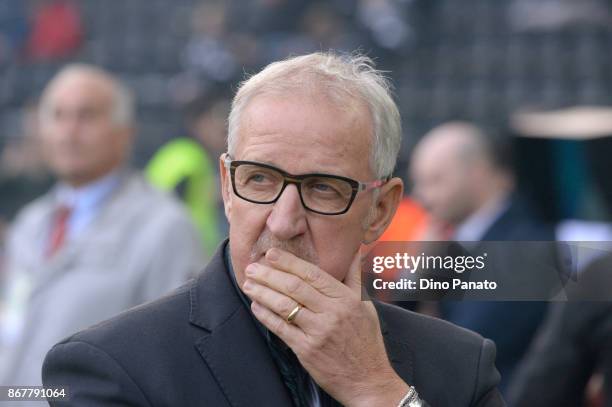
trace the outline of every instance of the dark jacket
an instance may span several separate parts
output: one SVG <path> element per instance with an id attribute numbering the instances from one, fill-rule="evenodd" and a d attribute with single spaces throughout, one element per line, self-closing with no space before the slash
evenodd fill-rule
<path id="1" fill-rule="evenodd" d="M 482 237 L 482 241 L 501 241 L 508 242 L 507 246 L 501 244 L 486 246 L 492 258 L 505 259 L 499 262 L 502 266 L 493 280 L 498 282 L 506 295 L 523 293 L 534 298 L 548 299 L 547 296 L 539 292 L 538 287 L 547 288 L 558 282 L 556 271 L 550 274 L 535 276 L 544 271 L 537 266 L 541 264 L 549 265 L 554 262 L 554 231 L 551 227 L 537 222 L 520 200 L 513 198 L 509 206 L 489 228 Z M 501 389 L 503 393 L 515 370 L 516 366 L 524 355 L 545 315 L 547 303 L 543 301 L 480 301 L 469 300 L 461 302 L 450 302 L 441 304 L 441 316 L 448 321 L 476 332 L 496 342 L 498 352 L 497 365 L 502 376 Z M 484 249 L 476 248 L 474 252 L 480 252 Z M 495 248 L 502 253 L 492 253 Z M 527 289 L 532 289 L 536 292 L 529 293 Z M 491 292 L 496 297 L 500 292 Z M 554 283 L 546 283 L 549 279 Z M 539 278 L 539 284 L 534 282 Z"/>
<path id="2" fill-rule="evenodd" d="M 240 300 L 226 268 L 222 253 L 226 241 L 203 272 L 194 280 L 167 297 L 131 310 L 79 333 L 59 343 L 48 353 L 43 369 L 43 381 L 46 386 L 57 385 L 68 386 L 71 398 L 67 403 L 51 402 L 51 405 L 95 406 L 235 406 L 291 406 L 292 402 L 263 337 L 256 327 L 252 315 Z M 387 352 L 394 368 L 407 383 L 415 386 L 423 398 L 433 407 L 490 406 L 505 406 L 496 387 L 500 377 L 494 366 L 495 348 L 493 343 L 473 333 L 443 321 L 423 316 L 389 305 L 377 304 Z"/>

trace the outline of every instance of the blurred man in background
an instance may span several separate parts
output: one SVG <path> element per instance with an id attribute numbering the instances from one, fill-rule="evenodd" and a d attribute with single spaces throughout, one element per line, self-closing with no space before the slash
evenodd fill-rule
<path id="1" fill-rule="evenodd" d="M 6 283 L 2 292 L 0 367 L 0 383 L 4 385 L 37 385 L 41 383 L 40 371 L 45 353 L 56 341 L 76 331 L 171 290 L 194 274 L 203 264 L 202 250 L 197 233 L 178 202 L 149 186 L 140 175 L 129 170 L 127 162 L 133 138 L 133 107 L 130 93 L 113 77 L 101 69 L 84 65 L 72 65 L 63 69 L 46 87 L 40 103 L 40 128 L 46 161 L 59 180 L 56 187 L 21 211 L 8 236 L 6 254 Z"/>
<path id="2" fill-rule="evenodd" d="M 495 135 L 485 133 L 473 124 L 464 122 L 449 122 L 431 130 L 416 146 L 411 165 L 411 173 L 414 184 L 414 194 L 430 214 L 429 227 L 424 240 L 444 240 L 451 239 L 461 242 L 496 241 L 548 241 L 554 239 L 553 231 L 538 223 L 516 196 L 509 143 Z M 473 330 L 494 340 L 498 347 L 497 367 L 502 375 L 502 390 L 528 345 L 545 312 L 545 304 L 541 302 L 527 302 L 523 303 L 463 301 L 441 303 L 440 312 L 442 317 L 452 322 Z M 509 283 L 533 279 L 532 270 L 508 266 Z"/>
<path id="3" fill-rule="evenodd" d="M 515 221 L 527 222 L 525 216 L 513 202 L 514 178 L 510 166 L 507 147 L 497 142 L 472 124 L 463 122 L 449 122 L 431 130 L 416 146 L 412 157 L 411 174 L 414 184 L 413 194 L 425 207 L 431 216 L 428 237 L 436 239 L 451 237 L 459 241 L 472 241 L 501 239 L 510 240 L 524 233 L 524 225 Z"/>

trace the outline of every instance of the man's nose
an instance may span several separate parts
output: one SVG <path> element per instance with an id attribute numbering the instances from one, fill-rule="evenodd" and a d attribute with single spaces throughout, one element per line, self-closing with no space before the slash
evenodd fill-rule
<path id="1" fill-rule="evenodd" d="M 306 211 L 301 202 L 297 186 L 289 184 L 285 189 L 277 201 L 273 204 L 273 208 L 267 220 L 266 224 L 271 233 L 279 240 L 289 240 L 306 232 L 307 228 L 306 219 Z"/>
<path id="2" fill-rule="evenodd" d="M 68 138 L 72 138 L 76 136 L 79 132 L 81 125 L 81 121 L 76 114 L 72 113 L 66 113 L 60 117 L 56 118 L 56 125 L 61 131 L 64 136 Z"/>

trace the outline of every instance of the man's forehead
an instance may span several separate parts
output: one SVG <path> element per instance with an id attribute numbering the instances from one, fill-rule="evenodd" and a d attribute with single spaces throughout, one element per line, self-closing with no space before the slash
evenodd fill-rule
<path id="1" fill-rule="evenodd" d="M 307 139 L 295 139 L 294 142 L 300 142 L 335 145 L 339 142 L 350 143 L 364 141 L 369 145 L 371 137 L 370 132 L 371 128 L 369 112 L 365 106 L 357 103 L 348 103 L 341 105 L 321 94 L 297 94 L 270 94 L 258 95 L 249 102 L 242 113 L 239 128 L 248 135 L 250 131 L 263 132 L 285 131 L 292 134 L 299 134 Z"/>
<path id="2" fill-rule="evenodd" d="M 112 85 L 104 77 L 85 72 L 75 72 L 65 76 L 57 78 L 55 82 L 50 84 L 47 95 L 47 100 L 54 103 L 87 102 L 88 104 L 105 105 L 110 104 L 112 100 Z"/>
<path id="3" fill-rule="evenodd" d="M 245 110 L 239 127 L 235 158 L 264 162 L 278 166 L 279 161 L 285 163 L 289 160 L 295 171 L 303 172 L 319 172 L 338 173 L 337 168 L 346 173 L 358 171 L 360 177 L 369 176 L 369 154 L 371 141 L 369 119 L 368 113 L 347 112 L 321 100 L 305 100 L 297 97 L 273 98 L 268 97 L 253 101 Z"/>

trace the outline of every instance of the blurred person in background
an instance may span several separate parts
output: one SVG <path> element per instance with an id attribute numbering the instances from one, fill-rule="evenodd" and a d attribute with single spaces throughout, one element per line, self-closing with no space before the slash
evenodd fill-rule
<path id="1" fill-rule="evenodd" d="M 225 150 L 226 118 L 230 108 L 230 97 L 225 87 L 211 86 L 204 93 L 188 104 L 186 115 L 187 126 L 191 137 L 180 137 L 172 140 L 160 147 L 148 163 L 145 170 L 147 177 L 152 184 L 165 190 L 172 190 L 183 201 L 200 233 L 205 253 L 211 257 L 221 240 L 220 236 L 225 236 L 228 229 L 222 207 L 222 201 L 217 189 L 219 175 L 217 169 L 213 164 Z"/>
<path id="2" fill-rule="evenodd" d="M 177 286 L 196 273 L 204 261 L 197 233 L 179 202 L 149 185 L 138 172 L 130 170 L 127 162 L 133 138 L 133 107 L 130 92 L 110 74 L 96 67 L 85 65 L 70 65 L 61 70 L 46 87 L 39 106 L 41 139 L 46 160 L 59 181 L 52 190 L 23 209 L 18 215 L 7 238 L 6 257 L 6 283 L 2 293 L 2 310 L 0 328 L 0 383 L 4 385 L 40 385 L 43 358 L 48 349 L 63 337 L 138 304 L 157 297 Z"/>
<path id="3" fill-rule="evenodd" d="M 451 237 L 458 241 L 503 240 L 521 240 L 527 238 L 552 238 L 552 234 L 543 233 L 541 225 L 533 219 L 525 204 L 515 192 L 515 179 L 512 167 L 512 147 L 509 141 L 497 135 L 485 133 L 475 125 L 467 122 L 448 122 L 433 129 L 423 137 L 415 147 L 411 162 L 411 174 L 414 196 L 423 205 L 430 215 L 427 236 L 433 240 Z"/>
<path id="4" fill-rule="evenodd" d="M 499 241 L 546 241 L 555 240 L 553 230 L 539 223 L 520 200 L 515 191 L 515 181 L 511 166 L 511 147 L 507 141 L 496 135 L 486 134 L 474 124 L 465 122 L 449 122 L 436 127 L 424 136 L 416 146 L 411 160 L 411 174 L 414 185 L 413 194 L 429 213 L 428 229 L 423 240 L 454 240 L 460 242 Z M 478 301 L 465 300 L 461 302 L 440 302 L 440 316 L 450 321 L 494 340 L 498 348 L 497 366 L 502 376 L 502 392 L 505 387 L 517 363 L 523 355 L 543 317 L 546 305 L 539 301 L 526 302 Z M 532 279 L 531 268 L 511 270 L 509 265 L 510 278 L 519 281 Z"/>

